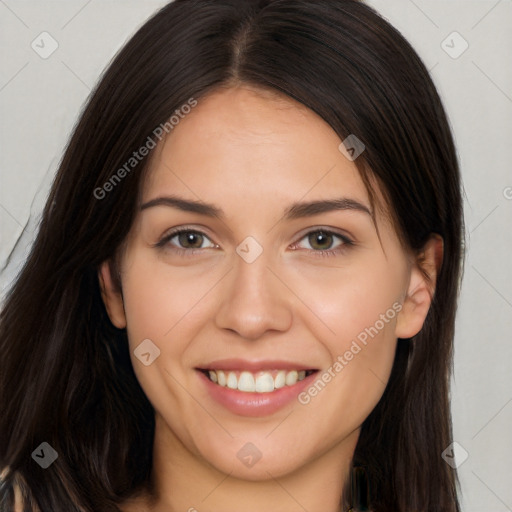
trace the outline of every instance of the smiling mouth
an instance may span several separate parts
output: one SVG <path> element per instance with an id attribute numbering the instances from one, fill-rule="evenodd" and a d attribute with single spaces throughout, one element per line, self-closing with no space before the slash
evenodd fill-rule
<path id="1" fill-rule="evenodd" d="M 205 369 L 199 369 L 209 380 L 219 386 L 248 393 L 271 393 L 287 386 L 293 386 L 318 370 L 273 370 L 253 372 L 245 371 L 232 371 Z"/>

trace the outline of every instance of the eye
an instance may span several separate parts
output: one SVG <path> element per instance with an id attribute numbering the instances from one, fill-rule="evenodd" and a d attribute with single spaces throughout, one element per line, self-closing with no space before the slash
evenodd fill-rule
<path id="1" fill-rule="evenodd" d="M 293 246 L 293 248 L 297 248 L 304 249 L 319 253 L 322 255 L 328 255 L 337 254 L 347 249 L 347 246 L 353 245 L 352 240 L 345 236 L 328 230 L 320 229 L 308 233 Z M 306 241 L 306 245 L 310 247 L 304 247 L 302 241 Z"/>
<path id="2" fill-rule="evenodd" d="M 206 234 L 198 230 L 187 228 L 177 228 L 166 234 L 155 246 L 181 254 L 191 255 L 198 251 L 209 248 L 218 248 L 218 245 L 212 242 Z M 336 255 L 347 249 L 347 247 L 354 244 L 347 236 L 324 229 L 317 229 L 308 233 L 291 247 L 294 249 L 303 249 L 320 256 Z M 304 247 L 304 241 L 309 247 Z"/>
<path id="3" fill-rule="evenodd" d="M 170 248 L 179 251 L 185 251 L 189 252 L 198 249 L 213 248 L 217 246 L 203 233 L 199 231 L 186 228 L 181 228 L 172 231 L 164 236 L 156 245 L 159 247 L 170 246 Z"/>

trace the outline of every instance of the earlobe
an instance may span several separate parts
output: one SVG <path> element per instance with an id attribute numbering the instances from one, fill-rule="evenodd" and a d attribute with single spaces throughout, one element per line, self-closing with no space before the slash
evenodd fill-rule
<path id="1" fill-rule="evenodd" d="M 126 327 L 126 318 L 121 290 L 115 285 L 112 273 L 111 266 L 109 261 L 105 261 L 100 266 L 98 272 L 98 276 L 102 298 L 112 324 L 118 328 L 121 329 Z"/>
<path id="2" fill-rule="evenodd" d="M 433 234 L 418 255 L 412 269 L 408 289 L 404 300 L 402 309 L 398 317 L 396 327 L 396 337 L 405 339 L 413 337 L 421 330 L 431 305 L 435 291 L 437 278 L 442 265 L 443 255 L 443 240 L 438 234 Z"/>

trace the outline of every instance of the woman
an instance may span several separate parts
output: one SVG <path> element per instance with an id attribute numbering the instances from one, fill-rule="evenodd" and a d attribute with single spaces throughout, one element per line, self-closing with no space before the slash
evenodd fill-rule
<path id="1" fill-rule="evenodd" d="M 175 0 L 150 19 L 118 54 L 94 91 L 70 140 L 45 208 L 37 240 L 6 301 L 0 321 L 1 374 L 0 467 L 4 468 L 0 493 L 2 510 L 80 511 L 205 510 L 224 511 L 291 510 L 458 511 L 456 475 L 440 456 L 452 440 L 448 392 L 456 305 L 461 268 L 462 212 L 459 173 L 454 145 L 443 107 L 425 66 L 402 36 L 370 8 L 356 0 Z"/>

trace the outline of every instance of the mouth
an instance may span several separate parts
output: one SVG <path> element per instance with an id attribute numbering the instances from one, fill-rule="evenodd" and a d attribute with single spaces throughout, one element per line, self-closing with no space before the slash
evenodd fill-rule
<path id="1" fill-rule="evenodd" d="M 202 373 L 213 383 L 218 386 L 240 391 L 243 393 L 271 393 L 287 386 L 291 387 L 318 371 L 314 369 L 291 369 L 293 370 L 281 369 L 252 371 L 209 369 L 197 369 Z"/>
<path id="2" fill-rule="evenodd" d="M 194 368 L 207 395 L 213 402 L 236 416 L 259 417 L 269 416 L 286 407 L 292 406 L 301 392 L 314 381 L 319 370 L 314 368 L 310 368 L 297 362 L 283 361 L 250 361 L 238 359 L 220 360 Z"/>

